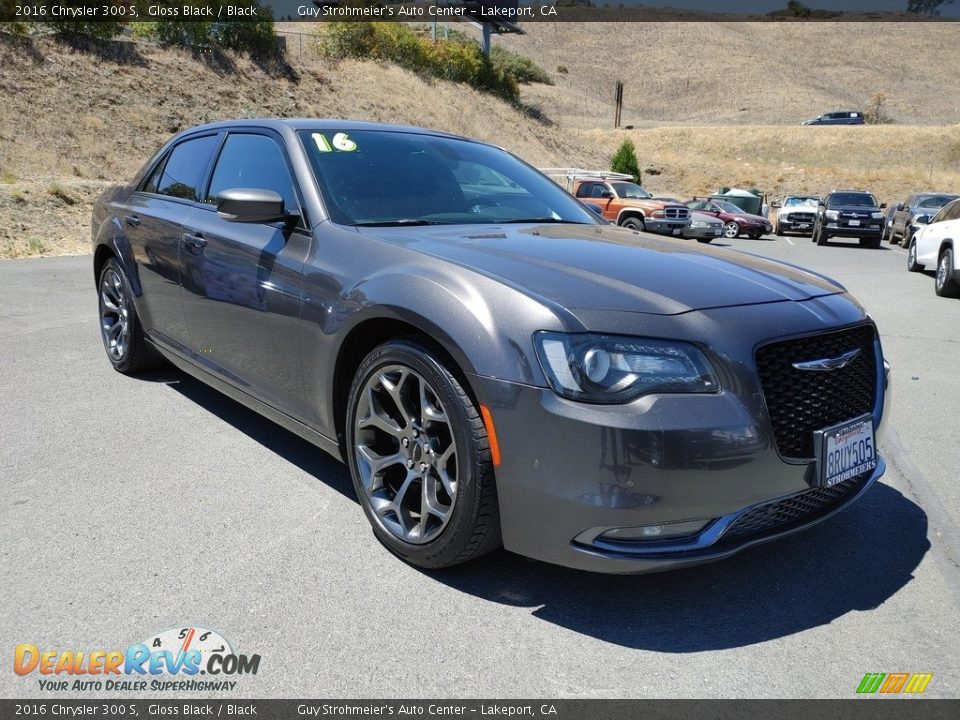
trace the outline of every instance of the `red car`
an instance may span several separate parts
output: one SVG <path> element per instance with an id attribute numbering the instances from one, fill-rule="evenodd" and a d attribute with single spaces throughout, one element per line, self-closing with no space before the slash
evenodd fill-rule
<path id="1" fill-rule="evenodd" d="M 685 204 L 692 210 L 708 214 L 717 217 L 724 222 L 724 236 L 728 238 L 735 238 L 741 235 L 746 235 L 752 239 L 756 239 L 767 233 L 772 232 L 772 225 L 768 219 L 764 217 L 747 213 L 739 207 L 729 202 L 712 199 L 694 199 Z"/>

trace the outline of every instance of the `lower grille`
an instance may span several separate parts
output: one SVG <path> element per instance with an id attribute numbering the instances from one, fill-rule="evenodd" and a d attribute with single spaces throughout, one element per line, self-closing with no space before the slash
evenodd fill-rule
<path id="1" fill-rule="evenodd" d="M 812 223 L 816 217 L 811 213 L 789 213 L 786 218 L 788 222 L 808 223 Z"/>
<path id="2" fill-rule="evenodd" d="M 813 336 L 770 343 L 759 348 L 756 353 L 757 367 L 778 450 L 784 458 L 809 459 L 814 458 L 813 437 L 814 432 L 869 413 L 874 410 L 877 381 L 877 366 L 874 346 L 875 332 L 872 325 L 862 325 L 851 328 Z M 798 370 L 792 363 L 837 357 L 854 349 L 862 351 L 847 366 L 829 371 Z"/>
<path id="3" fill-rule="evenodd" d="M 736 538 L 752 535 L 779 528 L 783 528 L 795 522 L 812 520 L 814 516 L 825 514 L 839 506 L 858 489 L 870 474 L 866 474 L 837 484 L 828 488 L 814 488 L 786 498 L 753 508 L 736 519 L 722 536 L 721 540 Z"/>

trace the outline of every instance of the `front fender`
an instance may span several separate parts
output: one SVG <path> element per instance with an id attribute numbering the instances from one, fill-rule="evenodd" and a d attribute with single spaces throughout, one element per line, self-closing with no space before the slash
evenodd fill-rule
<path id="1" fill-rule="evenodd" d="M 443 272 L 437 263 L 395 265 L 337 294 L 329 304 L 305 301 L 303 320 L 303 350 L 305 382 L 322 431 L 335 426 L 332 399 L 337 396 L 336 384 L 350 380 L 334 377 L 338 359 L 345 346 L 357 338 L 356 333 L 373 332 L 375 321 L 390 320 L 403 322 L 439 343 L 464 373 L 541 386 L 546 382 L 535 356 L 532 338 L 535 331 L 541 329 L 583 331 L 582 325 L 570 315 L 557 313 L 555 309 L 493 279 L 475 273 Z M 307 288 L 305 297 L 316 296 Z"/>

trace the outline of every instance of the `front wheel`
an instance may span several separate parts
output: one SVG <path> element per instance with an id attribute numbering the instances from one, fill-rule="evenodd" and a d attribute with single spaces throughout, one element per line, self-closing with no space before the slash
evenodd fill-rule
<path id="1" fill-rule="evenodd" d="M 949 247 L 944 249 L 940 256 L 938 263 L 935 281 L 935 291 L 938 296 L 951 298 L 960 297 L 960 284 L 953 277 L 953 270 L 954 266 L 953 255 L 953 250 Z"/>
<path id="2" fill-rule="evenodd" d="M 827 236 L 821 227 L 814 235 L 813 239 L 819 246 L 823 246 L 827 245 Z"/>
<path id="3" fill-rule="evenodd" d="M 711 237 L 700 237 L 696 240 L 700 243 L 707 244 L 711 242 L 713 238 Z"/>
<path id="4" fill-rule="evenodd" d="M 637 231 L 641 231 L 645 230 L 645 226 L 642 219 L 633 217 L 631 217 L 624 220 L 621 226 L 627 228 Z"/>
<path id="5" fill-rule="evenodd" d="M 364 359 L 356 373 L 350 392 L 346 423 L 348 463 L 357 495 L 379 541 L 405 561 L 422 568 L 442 568 L 467 561 L 500 546 L 499 518 L 489 439 L 476 404 L 441 359 L 440 353 L 417 339 L 399 339 L 379 346 Z"/>
<path id="6" fill-rule="evenodd" d="M 778 221 L 775 227 L 774 232 L 776 236 L 782 236 L 785 234 L 779 222 Z"/>
<path id="7" fill-rule="evenodd" d="M 738 237 L 740 233 L 740 226 L 735 221 L 730 221 L 725 224 L 724 231 L 724 236 L 730 239 L 734 239 Z"/>

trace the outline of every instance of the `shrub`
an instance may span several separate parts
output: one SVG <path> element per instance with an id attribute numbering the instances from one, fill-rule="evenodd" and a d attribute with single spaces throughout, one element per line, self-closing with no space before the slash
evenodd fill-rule
<path id="1" fill-rule="evenodd" d="M 507 75 L 511 76 L 519 83 L 529 83 L 534 82 L 552 85 L 553 81 L 549 74 L 533 60 L 510 50 L 500 45 L 492 45 L 490 59 L 493 66 L 500 69 Z"/>
<path id="2" fill-rule="evenodd" d="M 383 62 L 390 62 L 424 76 L 464 83 L 483 91 L 489 92 L 511 101 L 519 100 L 519 88 L 516 79 L 484 57 L 478 44 L 455 39 L 434 41 L 419 36 L 408 26 L 398 23 L 333 22 L 324 24 L 320 31 L 319 51 L 326 56 L 343 59 L 368 59 Z"/>
<path id="3" fill-rule="evenodd" d="M 134 38 L 153 39 L 163 44 L 188 47 L 211 46 L 247 53 L 254 57 L 268 57 L 277 53 L 277 41 L 272 18 L 267 10 L 258 5 L 258 20 L 229 21 L 221 22 L 189 21 L 170 21 L 156 22 L 142 21 L 131 23 Z M 257 5 L 251 0 L 236 2 L 233 4 Z"/>
<path id="4" fill-rule="evenodd" d="M 638 160 L 636 156 L 634 144 L 627 138 L 620 146 L 611 161 L 611 168 L 614 172 L 623 173 L 631 175 L 636 183 L 641 183 L 641 173 Z"/>
<path id="5" fill-rule="evenodd" d="M 112 21 L 95 21 L 53 20 L 45 20 L 39 24 L 48 28 L 58 34 L 69 36 L 88 36 L 103 40 L 109 40 L 115 38 L 122 32 L 123 26 L 120 22 Z"/>

